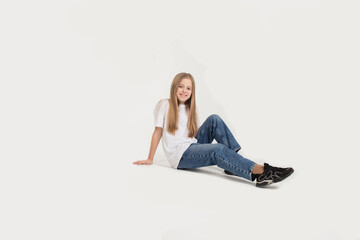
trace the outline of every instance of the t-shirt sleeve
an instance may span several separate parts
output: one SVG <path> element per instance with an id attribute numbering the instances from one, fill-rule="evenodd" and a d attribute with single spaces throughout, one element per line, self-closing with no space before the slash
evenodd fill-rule
<path id="1" fill-rule="evenodd" d="M 164 128 L 165 122 L 166 107 L 168 106 L 168 101 L 167 99 L 163 99 L 159 101 L 155 107 L 154 112 L 154 125 L 155 127 L 159 127 Z"/>

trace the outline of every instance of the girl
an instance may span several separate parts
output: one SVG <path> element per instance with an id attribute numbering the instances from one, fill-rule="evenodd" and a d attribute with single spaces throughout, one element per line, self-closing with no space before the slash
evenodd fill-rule
<path id="1" fill-rule="evenodd" d="M 153 163 L 153 158 L 159 142 L 161 138 L 164 152 L 171 166 L 176 169 L 180 169 L 197 168 L 206 166 L 215 165 L 225 170 L 226 174 L 239 176 L 252 181 L 256 181 L 256 186 L 261 187 L 284 180 L 294 172 L 293 168 L 280 168 L 271 166 L 268 164 L 260 165 L 244 157 L 237 153 L 241 148 L 224 122 L 218 115 L 212 115 L 207 118 L 204 123 L 200 126 L 196 112 L 195 89 L 195 84 L 194 79 L 190 73 L 179 73 L 174 78 L 171 86 L 170 95 L 170 99 L 163 99 L 158 102 L 155 108 L 154 114 L 155 118 L 155 128 L 152 137 L 148 160 L 136 161 L 133 163 L 139 165 L 149 165 Z M 217 144 L 212 144 L 213 139 L 217 140 Z"/>

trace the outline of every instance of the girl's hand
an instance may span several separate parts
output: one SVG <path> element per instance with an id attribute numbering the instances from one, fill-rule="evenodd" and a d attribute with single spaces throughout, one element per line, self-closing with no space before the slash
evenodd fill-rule
<path id="1" fill-rule="evenodd" d="M 153 162 L 153 160 L 149 159 L 145 160 L 142 160 L 133 162 L 133 164 L 140 165 L 151 165 Z"/>

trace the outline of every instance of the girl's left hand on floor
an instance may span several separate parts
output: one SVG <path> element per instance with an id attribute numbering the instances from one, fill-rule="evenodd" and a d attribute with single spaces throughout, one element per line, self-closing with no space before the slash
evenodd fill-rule
<path id="1" fill-rule="evenodd" d="M 133 164 L 140 165 L 150 165 L 154 162 L 152 160 L 148 159 L 146 160 L 141 160 L 133 162 Z"/>

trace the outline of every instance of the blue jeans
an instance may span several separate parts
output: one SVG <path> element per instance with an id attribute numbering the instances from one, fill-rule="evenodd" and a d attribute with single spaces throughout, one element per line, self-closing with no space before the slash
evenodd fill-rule
<path id="1" fill-rule="evenodd" d="M 196 168 L 214 165 L 227 170 L 239 176 L 251 181 L 251 176 L 252 170 L 256 164 L 255 162 L 243 157 L 237 153 L 241 148 L 224 122 L 219 116 L 214 114 L 209 116 L 198 130 L 195 138 L 199 141 L 190 145 L 184 153 L 181 158 L 177 168 L 179 169 Z M 213 139 L 217 140 L 217 144 L 212 144 Z"/>

